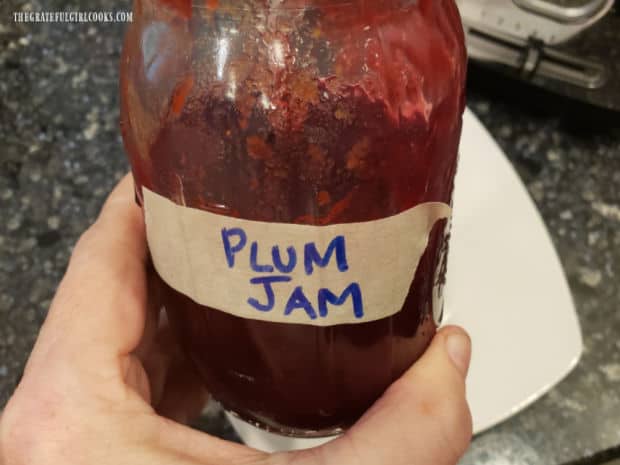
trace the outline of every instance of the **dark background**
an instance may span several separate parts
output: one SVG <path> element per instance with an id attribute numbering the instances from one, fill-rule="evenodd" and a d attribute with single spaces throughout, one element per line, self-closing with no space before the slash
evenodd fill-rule
<path id="1" fill-rule="evenodd" d="M 13 391 L 78 235 L 92 222 L 108 192 L 127 169 L 118 127 L 118 62 L 125 24 L 14 24 L 13 11 L 96 10 L 114 11 L 131 9 L 128 1 L 96 0 L 80 1 L 42 0 L 36 1 L 0 0 L 0 409 Z M 620 257 L 620 114 L 598 112 L 474 68 L 470 76 L 470 108 L 479 116 L 508 155 L 542 213 L 564 265 L 577 307 L 584 334 L 585 350 L 582 361 L 569 377 L 531 408 L 477 438 L 463 464 L 538 464 L 597 463 L 620 452 Z M 216 433 L 227 430 L 219 416 L 205 426 Z"/>

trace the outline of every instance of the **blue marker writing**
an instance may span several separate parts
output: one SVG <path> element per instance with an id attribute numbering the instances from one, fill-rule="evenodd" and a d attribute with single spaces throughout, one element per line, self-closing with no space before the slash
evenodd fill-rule
<path id="1" fill-rule="evenodd" d="M 322 257 L 317 250 L 315 243 L 309 243 L 305 245 L 304 261 L 305 271 L 307 275 L 311 275 L 314 270 L 313 265 L 315 264 L 324 269 L 328 265 L 333 254 L 335 253 L 338 270 L 341 272 L 345 272 L 349 269 L 346 256 L 345 236 L 337 236 L 329 244 L 325 253 Z"/>
<path id="2" fill-rule="evenodd" d="M 279 247 L 275 245 L 272 249 L 272 257 L 273 263 L 278 271 L 282 273 L 291 273 L 295 268 L 297 264 L 297 255 L 294 247 L 287 247 L 288 263 L 285 265 L 282 260 Z"/>
<path id="3" fill-rule="evenodd" d="M 233 268 L 235 264 L 235 254 L 240 251 L 244 248 L 247 242 L 247 236 L 245 232 L 240 228 L 233 228 L 229 229 L 223 228 L 221 232 L 222 239 L 225 253 L 229 268 Z M 231 245 L 231 238 L 237 237 L 237 241 L 235 245 Z"/>
<path id="4" fill-rule="evenodd" d="M 351 297 L 355 317 L 359 319 L 364 317 L 362 295 L 359 283 L 354 282 L 349 285 L 342 293 L 339 297 L 329 290 L 324 288 L 319 290 L 318 295 L 318 303 L 319 313 L 321 317 L 326 317 L 328 313 L 327 303 L 329 303 L 333 305 L 340 306 L 344 304 L 349 297 Z"/>
<path id="5" fill-rule="evenodd" d="M 262 312 L 268 312 L 272 310 L 275 304 L 275 296 L 272 284 L 282 282 L 289 282 L 293 278 L 286 276 L 267 276 L 263 277 L 258 277 L 250 280 L 250 284 L 263 284 L 267 300 L 267 304 L 261 304 L 256 298 L 250 298 L 246 301 L 253 307 Z"/>
<path id="6" fill-rule="evenodd" d="M 253 271 L 257 273 L 270 273 L 274 271 L 273 266 L 269 265 L 258 265 L 258 243 L 254 241 L 251 245 L 250 258 L 250 265 Z"/>
<path id="7" fill-rule="evenodd" d="M 287 315 L 291 314 L 294 310 L 300 308 L 306 311 L 309 317 L 313 320 L 317 318 L 316 312 L 312 306 L 312 305 L 305 295 L 301 286 L 297 286 L 292 293 L 286 305 L 284 314 Z"/>

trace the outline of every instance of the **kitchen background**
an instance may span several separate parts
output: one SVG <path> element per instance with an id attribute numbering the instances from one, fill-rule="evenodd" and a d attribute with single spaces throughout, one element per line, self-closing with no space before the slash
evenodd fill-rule
<path id="1" fill-rule="evenodd" d="M 115 11 L 131 9 L 130 3 L 122 0 L 44 1 L 1 0 L 0 13 L 0 409 L 14 389 L 77 237 L 94 219 L 109 190 L 128 169 L 118 129 L 118 63 L 125 24 L 119 23 L 70 24 L 14 23 L 14 11 L 94 10 Z M 620 456 L 620 181 L 620 113 L 587 106 L 522 83 L 474 64 L 470 72 L 469 105 L 497 140 L 512 162 L 541 212 L 562 261 L 574 297 L 584 336 L 584 353 L 576 369 L 552 391 L 523 412 L 475 438 L 463 464 L 600 464 Z M 611 93 L 620 89 L 620 15 L 612 11 L 597 32 L 588 31 L 569 44 L 582 55 L 597 55 L 591 43 L 603 41 L 605 58 L 611 65 Z M 235 435 L 216 410 L 200 425 L 206 430 L 229 438 Z M 618 95 L 597 97 L 609 102 Z"/>

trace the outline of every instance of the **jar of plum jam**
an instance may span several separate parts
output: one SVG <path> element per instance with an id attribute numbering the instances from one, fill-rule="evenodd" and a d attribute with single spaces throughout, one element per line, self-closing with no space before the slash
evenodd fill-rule
<path id="1" fill-rule="evenodd" d="M 134 21 L 127 32 L 121 66 L 122 132 L 135 179 L 137 198 L 144 210 L 150 254 L 157 274 L 155 286 L 185 351 L 212 395 L 231 413 L 268 430 L 294 436 L 326 436 L 347 429 L 423 353 L 433 336 L 442 310 L 441 295 L 445 275 L 449 219 L 464 101 L 466 58 L 462 28 L 454 0 L 134 0 Z"/>

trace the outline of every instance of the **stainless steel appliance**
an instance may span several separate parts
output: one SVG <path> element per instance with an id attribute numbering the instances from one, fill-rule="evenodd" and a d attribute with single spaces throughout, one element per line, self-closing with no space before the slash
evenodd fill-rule
<path id="1" fill-rule="evenodd" d="M 470 59 L 557 93 L 611 109 L 620 110 L 620 1 L 616 0 L 457 0 L 465 26 Z"/>

